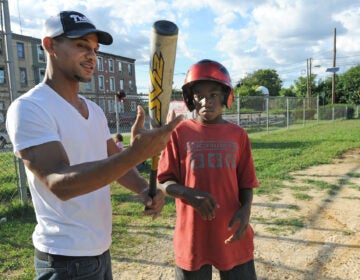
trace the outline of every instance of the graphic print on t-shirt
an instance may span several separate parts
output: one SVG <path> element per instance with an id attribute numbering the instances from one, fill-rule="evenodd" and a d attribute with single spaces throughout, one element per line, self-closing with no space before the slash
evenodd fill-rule
<path id="1" fill-rule="evenodd" d="M 204 140 L 200 141 L 187 142 L 187 153 L 190 153 L 191 169 L 213 168 L 229 168 L 231 169 L 236 168 L 236 156 L 238 147 L 235 142 L 217 141 L 209 141 Z"/>

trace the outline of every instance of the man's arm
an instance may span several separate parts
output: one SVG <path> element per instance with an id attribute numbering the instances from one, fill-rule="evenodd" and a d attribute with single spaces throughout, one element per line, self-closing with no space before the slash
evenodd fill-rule
<path id="1" fill-rule="evenodd" d="M 152 199 L 148 194 L 149 186 L 147 181 L 143 178 L 137 168 L 133 167 L 124 175 L 117 179 L 117 182 L 124 187 L 139 195 L 143 202 L 147 207 L 144 214 L 153 216 L 153 220 L 157 218 L 161 212 L 165 203 L 164 194 L 159 190 L 157 191 L 155 196 Z M 108 150 L 109 156 L 122 152 L 114 142 L 111 138 L 107 143 Z"/>
<path id="2" fill-rule="evenodd" d="M 176 119 L 172 122 L 160 128 L 149 130 L 144 129 L 145 113 L 141 107 L 138 107 L 138 116 L 132 128 L 132 142 L 129 148 L 120 153 L 107 152 L 110 156 L 106 159 L 74 165 L 69 165 L 69 160 L 63 147 L 60 142 L 50 142 L 32 147 L 19 151 L 19 154 L 27 168 L 33 172 L 37 178 L 55 194 L 60 199 L 65 200 L 94 191 L 110 183 L 123 176 L 135 166 L 141 162 L 160 152 L 165 146 L 169 138 L 172 131 L 182 119 L 182 117 Z"/>

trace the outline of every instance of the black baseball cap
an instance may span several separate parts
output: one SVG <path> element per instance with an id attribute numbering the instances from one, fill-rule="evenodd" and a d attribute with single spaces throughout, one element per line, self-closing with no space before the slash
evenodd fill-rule
<path id="1" fill-rule="evenodd" d="M 92 33 L 96 33 L 98 37 L 98 42 L 104 45 L 108 45 L 112 44 L 113 40 L 112 36 L 107 32 L 96 29 L 95 25 L 84 15 L 78 12 L 74 11 L 62 11 L 54 16 L 52 16 L 46 20 L 44 30 L 44 37 L 54 38 L 60 36 L 64 36 L 73 39 L 82 37 Z"/>

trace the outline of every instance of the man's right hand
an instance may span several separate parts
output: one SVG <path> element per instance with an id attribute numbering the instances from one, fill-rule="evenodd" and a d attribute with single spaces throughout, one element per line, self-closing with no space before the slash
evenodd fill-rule
<path id="1" fill-rule="evenodd" d="M 144 109 L 140 106 L 138 106 L 137 111 L 137 117 L 134 124 L 131 129 L 131 148 L 136 152 L 137 156 L 141 157 L 140 162 L 160 153 L 164 149 L 170 138 L 172 132 L 175 127 L 183 120 L 183 116 L 181 115 L 172 120 L 172 121 L 161 127 L 152 129 L 148 129 L 144 128 L 145 120 L 145 114 Z"/>

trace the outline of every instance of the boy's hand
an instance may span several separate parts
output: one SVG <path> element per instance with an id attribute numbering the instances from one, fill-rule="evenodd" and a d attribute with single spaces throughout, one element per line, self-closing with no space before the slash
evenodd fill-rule
<path id="1" fill-rule="evenodd" d="M 231 230 L 233 227 L 235 223 L 239 224 L 234 234 L 232 234 L 229 238 L 225 240 L 225 244 L 233 243 L 234 242 L 241 239 L 244 235 L 249 224 L 249 216 L 248 211 L 244 206 L 237 211 L 235 213 L 229 223 L 229 225 L 228 229 Z"/>
<path id="2" fill-rule="evenodd" d="M 215 218 L 216 214 L 216 209 L 220 207 L 219 206 L 218 204 L 215 200 L 210 193 L 194 189 L 188 188 L 187 187 L 184 193 L 184 199 L 193 207 L 197 210 L 203 219 L 209 221 Z"/>

